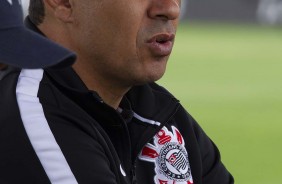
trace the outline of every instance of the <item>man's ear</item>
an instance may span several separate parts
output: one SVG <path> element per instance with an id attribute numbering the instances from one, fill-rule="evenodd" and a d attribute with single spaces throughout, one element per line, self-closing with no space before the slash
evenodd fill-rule
<path id="1" fill-rule="evenodd" d="M 49 7 L 52 11 L 53 12 L 55 17 L 60 20 L 64 22 L 69 23 L 73 21 L 72 12 L 72 8 L 71 0 L 43 0 L 45 1 L 45 5 Z"/>

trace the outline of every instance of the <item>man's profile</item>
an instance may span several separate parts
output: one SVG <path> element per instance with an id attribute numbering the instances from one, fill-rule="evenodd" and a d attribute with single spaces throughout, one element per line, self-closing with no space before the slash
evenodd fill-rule
<path id="1" fill-rule="evenodd" d="M 24 69 L 10 74 L 1 81 L 5 88 L 0 88 L 0 93 L 3 97 L 2 102 L 11 106 L 8 111 L 5 107 L 0 105 L 0 119 L 2 130 L 0 134 L 0 143 L 5 148 L 0 159 L 0 168 L 4 180 L 13 184 L 22 181 L 29 183 L 96 184 L 222 184 L 233 184 L 234 180 L 221 161 L 218 149 L 197 123 L 174 96 L 164 88 L 154 83 L 164 75 L 167 63 L 173 47 L 180 14 L 181 0 L 38 0 L 30 0 L 29 15 L 24 22 L 28 28 L 73 51 L 78 55 L 74 65 L 60 70 L 49 68 L 34 70 Z M 15 172 L 20 174 L 16 178 L 11 177 Z M 2 140 L 10 140 L 8 143 Z"/>

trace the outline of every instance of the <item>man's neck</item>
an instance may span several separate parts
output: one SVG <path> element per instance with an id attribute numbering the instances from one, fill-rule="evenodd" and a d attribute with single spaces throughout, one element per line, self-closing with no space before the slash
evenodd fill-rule
<path id="1" fill-rule="evenodd" d="M 79 61 L 77 61 L 73 66 L 74 69 L 84 83 L 90 91 L 91 90 L 97 92 L 104 102 L 105 103 L 115 109 L 117 109 L 123 97 L 127 92 L 130 88 L 131 87 L 122 87 L 118 85 L 113 82 L 115 80 L 108 80 L 103 77 L 103 76 L 97 74 L 97 72 L 93 71 L 93 68 L 92 68 L 86 64 Z"/>

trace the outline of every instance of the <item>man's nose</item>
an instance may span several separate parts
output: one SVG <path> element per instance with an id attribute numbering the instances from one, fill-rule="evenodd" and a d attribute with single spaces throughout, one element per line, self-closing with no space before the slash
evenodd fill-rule
<path id="1" fill-rule="evenodd" d="M 151 0 L 151 5 L 148 11 L 148 15 L 149 17 L 154 19 L 169 20 L 173 20 L 179 18 L 180 14 L 180 0 Z"/>

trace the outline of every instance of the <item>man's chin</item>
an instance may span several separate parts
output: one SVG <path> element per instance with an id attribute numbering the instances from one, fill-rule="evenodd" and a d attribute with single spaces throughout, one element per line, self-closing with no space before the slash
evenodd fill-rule
<path id="1" fill-rule="evenodd" d="M 165 72 L 161 72 L 163 73 L 160 73 L 148 76 L 143 78 L 144 79 L 136 80 L 134 84 L 135 85 L 143 85 L 149 83 L 155 82 L 161 79 L 163 76 Z"/>

